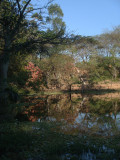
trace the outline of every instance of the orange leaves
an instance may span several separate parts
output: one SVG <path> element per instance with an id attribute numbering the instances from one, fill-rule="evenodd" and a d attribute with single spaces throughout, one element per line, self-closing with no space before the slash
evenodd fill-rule
<path id="1" fill-rule="evenodd" d="M 32 62 L 29 62 L 27 66 L 25 66 L 25 68 L 29 73 L 29 78 L 27 82 L 26 83 L 27 86 L 31 84 L 32 83 L 36 84 L 36 83 L 41 81 L 42 77 L 42 73 L 43 74 L 39 67 L 34 65 Z"/>

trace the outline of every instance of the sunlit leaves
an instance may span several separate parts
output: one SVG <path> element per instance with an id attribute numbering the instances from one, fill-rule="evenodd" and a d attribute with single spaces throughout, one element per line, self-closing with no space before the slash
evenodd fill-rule
<path id="1" fill-rule="evenodd" d="M 57 4 L 53 4 L 49 6 L 48 9 L 50 15 L 59 17 L 63 17 L 63 13 L 59 5 Z"/>
<path id="2" fill-rule="evenodd" d="M 65 24 L 62 19 L 63 17 L 63 13 L 59 5 L 55 4 L 51 4 L 48 8 L 48 11 L 49 15 L 46 20 L 46 22 L 48 22 L 52 25 L 52 29 L 56 32 L 60 32 L 58 31 L 63 30 L 65 31 Z M 64 35 L 64 32 L 63 33 Z"/>

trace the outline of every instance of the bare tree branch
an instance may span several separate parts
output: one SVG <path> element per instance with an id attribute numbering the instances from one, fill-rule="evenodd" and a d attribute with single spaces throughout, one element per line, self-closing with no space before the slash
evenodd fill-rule
<path id="1" fill-rule="evenodd" d="M 34 11 L 45 9 L 47 8 L 49 4 L 50 4 L 55 0 L 50 0 L 47 4 L 42 7 L 35 8 L 31 9 L 30 10 L 26 12 L 26 14 L 31 12 Z"/>
<path id="2" fill-rule="evenodd" d="M 20 25 L 23 19 L 24 15 L 24 13 L 31 0 L 29 0 L 25 5 L 20 13 L 18 21 L 17 21 L 15 26 L 11 33 L 10 37 L 13 37 L 12 40 L 16 34 L 16 31 L 17 33 L 20 27 Z M 19 5 L 18 2 L 17 4 Z M 18 0 L 16 0 L 16 1 L 17 1 Z"/>
<path id="3" fill-rule="evenodd" d="M 28 1 L 23 8 L 22 13 L 21 11 L 22 17 L 24 13 L 31 0 L 28 0 Z"/>
<path id="4" fill-rule="evenodd" d="M 19 2 L 19 0 L 16 0 L 18 7 L 20 13 L 21 15 L 21 8 Z"/>
<path id="5" fill-rule="evenodd" d="M 69 40 L 65 37 L 61 38 L 61 32 L 62 31 L 58 32 L 58 34 L 54 34 L 51 36 L 47 36 L 47 34 L 44 38 L 42 37 L 43 38 L 34 39 L 30 39 L 23 43 L 19 43 L 21 44 L 17 43 L 15 44 L 9 49 L 9 53 L 10 52 L 14 53 L 12 52 L 17 52 L 21 50 L 30 50 L 31 52 L 31 47 L 32 45 L 34 49 L 34 45 L 37 44 L 43 45 L 46 44 L 54 44 L 52 45 L 57 44 L 67 44 L 65 43 Z"/>

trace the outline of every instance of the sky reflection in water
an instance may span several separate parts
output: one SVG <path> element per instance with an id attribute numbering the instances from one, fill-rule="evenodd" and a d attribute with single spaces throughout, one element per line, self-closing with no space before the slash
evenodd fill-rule
<path id="1" fill-rule="evenodd" d="M 67 133 L 67 131 L 71 132 L 75 132 L 95 134 L 107 136 L 111 136 L 119 133 L 120 131 L 120 105 L 119 94 L 113 93 L 109 93 L 111 94 L 101 95 L 86 95 L 76 94 L 68 95 L 70 94 L 58 95 L 44 96 L 40 98 L 41 97 L 30 97 L 26 99 L 26 103 L 27 101 L 29 104 L 29 108 L 24 106 L 24 110 L 21 114 L 17 116 L 17 118 L 22 117 L 21 120 L 28 120 L 33 122 L 36 121 L 40 122 L 44 120 L 49 121 L 64 122 L 63 128 L 64 128 Z"/>

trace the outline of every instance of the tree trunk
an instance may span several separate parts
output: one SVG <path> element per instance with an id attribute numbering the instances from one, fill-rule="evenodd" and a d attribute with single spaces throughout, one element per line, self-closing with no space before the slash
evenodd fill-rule
<path id="1" fill-rule="evenodd" d="M 118 79 L 117 78 L 117 70 L 115 66 L 114 68 L 114 80 Z"/>
<path id="2" fill-rule="evenodd" d="M 0 91 L 5 91 L 5 90 L 7 87 L 7 71 L 8 73 L 9 60 L 6 61 L 2 60 L 4 61 L 0 62 Z"/>

